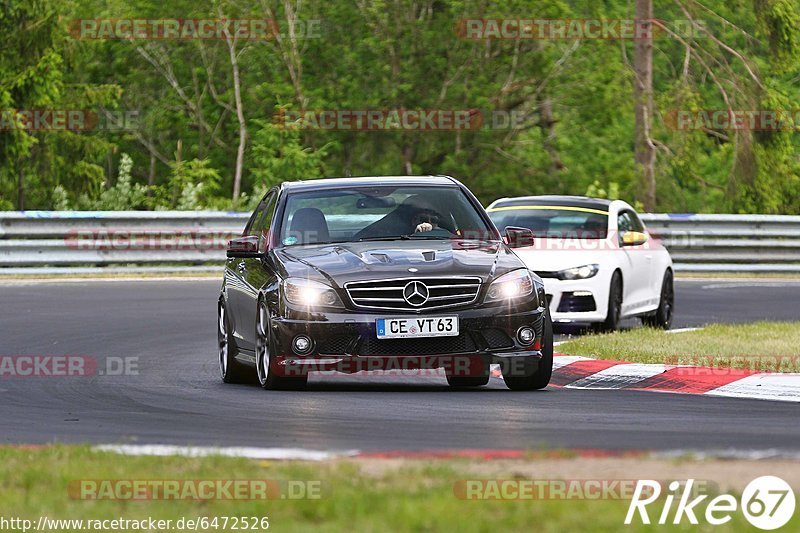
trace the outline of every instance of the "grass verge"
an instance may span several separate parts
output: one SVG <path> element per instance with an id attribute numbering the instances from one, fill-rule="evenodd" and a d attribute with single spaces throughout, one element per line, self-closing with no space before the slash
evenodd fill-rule
<path id="1" fill-rule="evenodd" d="M 38 517 L 79 520 L 136 519 L 218 518 L 220 531 L 223 517 L 268 517 L 269 529 L 280 531 L 540 531 L 544 532 L 587 531 L 654 530 L 653 526 L 623 525 L 629 499 L 591 500 L 582 499 L 497 501 L 461 499 L 453 489 L 463 479 L 629 479 L 683 479 L 721 472 L 722 466 L 688 460 L 652 462 L 641 460 L 559 458 L 494 463 L 453 459 L 437 461 L 342 460 L 320 463 L 270 462 L 218 457 L 195 458 L 173 457 L 128 457 L 94 452 L 83 446 L 55 446 L 25 449 L 0 447 L 0 518 L 20 517 L 38 522 Z M 88 500 L 71 497 L 70 484 L 80 480 L 133 480 L 274 480 L 281 483 L 320 481 L 321 487 L 319 499 L 225 500 L 194 501 L 185 499 L 165 501 Z M 795 478 L 786 478 L 791 483 L 800 479 L 798 463 L 778 464 L 747 462 L 742 473 L 747 481 L 775 469 Z M 714 531 L 744 530 L 747 524 L 741 512 L 734 514 L 732 521 Z M 655 526 L 657 530 L 675 531 L 688 529 L 684 519 L 683 526 Z M 652 515 L 657 519 L 664 501 L 653 504 Z M 793 519 L 794 531 L 800 522 L 800 512 Z M 60 531 L 75 531 L 75 527 L 61 526 Z M 729 463 L 727 468 L 735 470 L 737 465 Z"/>
<path id="2" fill-rule="evenodd" d="M 800 372 L 800 322 L 758 322 L 749 324 L 713 324 L 698 330 L 672 333 L 650 328 L 638 328 L 606 334 L 587 335 L 562 343 L 556 350 L 565 354 L 640 363 L 686 364 L 750 369 L 768 372 Z"/>

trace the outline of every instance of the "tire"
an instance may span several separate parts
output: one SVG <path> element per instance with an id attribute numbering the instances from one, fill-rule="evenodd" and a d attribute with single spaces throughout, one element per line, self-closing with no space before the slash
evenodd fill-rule
<path id="1" fill-rule="evenodd" d="M 220 300 L 218 304 L 218 351 L 220 374 L 224 383 L 247 383 L 252 381 L 252 377 L 247 368 L 236 360 L 238 349 L 231 338 L 230 333 L 231 329 L 224 301 Z"/>
<path id="2" fill-rule="evenodd" d="M 545 388 L 549 383 L 551 379 L 553 367 L 553 333 L 552 322 L 547 311 L 545 315 L 545 321 L 543 330 L 542 349 L 542 358 L 539 360 L 537 368 L 531 372 L 526 371 L 523 375 L 515 375 L 503 369 L 503 378 L 506 385 L 509 389 L 519 391 L 539 390 Z"/>
<path id="3" fill-rule="evenodd" d="M 653 314 L 642 317 L 642 323 L 646 326 L 668 330 L 671 325 L 674 312 L 674 292 L 673 275 L 671 270 L 666 271 L 662 284 L 659 306 Z"/>
<path id="4" fill-rule="evenodd" d="M 451 373 L 446 371 L 446 378 L 449 386 L 454 388 L 475 387 L 485 386 L 489 381 L 490 377 L 490 367 L 488 362 L 482 362 L 477 376 L 452 376 Z"/>
<path id="5" fill-rule="evenodd" d="M 600 332 L 612 332 L 618 330 L 621 317 L 621 313 L 623 298 L 623 287 L 621 275 L 618 271 L 613 274 L 610 285 L 607 312 L 607 316 L 604 322 L 597 324 L 594 329 Z"/>
<path id="6" fill-rule="evenodd" d="M 303 390 L 307 384 L 307 375 L 292 377 L 279 376 L 276 372 L 276 366 L 271 357 L 272 347 L 267 306 L 263 300 L 259 300 L 257 309 L 255 343 L 256 365 L 258 381 L 262 388 L 266 390 Z"/>

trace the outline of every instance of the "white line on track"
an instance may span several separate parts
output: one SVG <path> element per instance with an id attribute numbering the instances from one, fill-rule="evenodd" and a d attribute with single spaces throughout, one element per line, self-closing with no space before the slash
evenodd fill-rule
<path id="1" fill-rule="evenodd" d="M 687 332 L 696 331 L 704 329 L 705 328 L 699 327 L 687 327 L 685 328 L 677 328 L 679 329 L 666 330 L 665 333 L 682 333 Z"/>
<path id="2" fill-rule="evenodd" d="M 739 289 L 745 287 L 772 288 L 779 288 L 797 285 L 800 281 L 796 280 L 776 281 L 764 281 L 760 282 L 747 280 L 749 281 L 724 283 L 715 283 L 704 285 L 700 288 L 704 290 L 727 289 Z"/>
<path id="3" fill-rule="evenodd" d="M 221 281 L 222 277 L 201 276 L 191 277 L 173 277 L 165 276 L 163 277 L 118 277 L 84 278 L 80 277 L 72 278 L 24 278 L 4 279 L 0 278 L 0 286 L 10 285 L 19 286 L 25 286 L 47 284 L 87 283 L 108 282 L 176 282 Z"/>
<path id="4" fill-rule="evenodd" d="M 720 459 L 735 460 L 764 460 L 785 459 L 800 460 L 800 452 L 776 449 L 754 450 L 741 449 L 729 448 L 731 449 L 707 450 L 680 449 L 661 451 L 655 451 L 648 455 L 653 458 L 670 459 L 678 459 L 690 457 L 696 460 Z"/>
<path id="5" fill-rule="evenodd" d="M 117 453 L 122 455 L 149 456 L 174 456 L 197 457 L 217 456 L 236 457 L 267 460 L 293 460 L 322 461 L 340 457 L 355 456 L 360 452 L 356 450 L 330 451 L 310 450 L 299 448 L 269 448 L 247 447 L 208 447 L 164 445 L 107 445 L 93 446 L 94 451 Z"/>

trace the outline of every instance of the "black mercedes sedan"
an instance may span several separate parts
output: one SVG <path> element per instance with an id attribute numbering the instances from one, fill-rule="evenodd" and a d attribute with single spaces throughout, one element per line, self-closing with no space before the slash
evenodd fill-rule
<path id="1" fill-rule="evenodd" d="M 549 383 L 553 361 L 552 329 L 542 282 L 510 249 L 533 243 L 530 229 L 507 227 L 502 236 L 472 193 L 455 179 L 442 176 L 319 179 L 284 183 L 267 192 L 250 218 L 241 237 L 229 241 L 226 267 L 218 304 L 218 341 L 221 376 L 228 383 L 252 381 L 256 376 L 263 389 L 303 389 L 311 371 L 334 371 L 348 373 L 393 369 L 410 370 L 442 369 L 452 387 L 474 387 L 488 384 L 491 363 L 499 364 L 507 387 L 516 390 L 542 389 Z"/>

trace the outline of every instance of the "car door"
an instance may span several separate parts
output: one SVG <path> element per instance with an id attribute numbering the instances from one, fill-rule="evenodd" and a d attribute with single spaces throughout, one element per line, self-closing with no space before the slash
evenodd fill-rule
<path id="1" fill-rule="evenodd" d="M 636 213 L 629 209 L 621 209 L 617 216 L 617 237 L 620 248 L 625 255 L 625 263 L 628 267 L 628 272 L 623 274 L 623 315 L 635 313 L 646 304 L 649 296 L 651 281 L 651 269 L 652 255 L 647 243 L 630 246 L 623 246 L 623 238 L 625 233 L 631 231 L 644 232 L 644 228 Z"/>
<path id="2" fill-rule="evenodd" d="M 246 349 L 253 349 L 247 342 L 247 324 L 249 320 L 247 316 L 249 298 L 246 278 L 248 259 L 239 257 L 228 258 L 226 266 L 226 282 L 229 316 L 232 320 L 232 332 L 238 347 Z M 245 227 L 242 236 L 257 235 L 257 227 L 264 215 L 271 197 L 266 196 L 259 204 Z"/>
<path id="3" fill-rule="evenodd" d="M 240 271 L 243 283 L 241 295 L 241 314 L 240 323 L 241 329 L 239 333 L 242 344 L 248 350 L 255 350 L 255 331 L 257 316 L 257 302 L 260 289 L 274 276 L 265 257 L 270 245 L 270 233 L 278 196 L 277 190 L 273 190 L 264 198 L 264 208 L 263 212 L 250 229 L 249 235 L 259 237 L 258 256 L 244 259 L 244 267 Z"/>
<path id="4" fill-rule="evenodd" d="M 660 277 L 657 273 L 657 262 L 654 258 L 653 242 L 650 237 L 644 224 L 641 220 L 636 212 L 630 211 L 630 215 L 632 216 L 633 230 L 648 235 L 648 240 L 644 244 L 640 246 L 640 253 L 644 255 L 647 267 L 647 277 L 646 284 L 642 298 L 646 305 L 653 303 L 653 299 L 660 299 L 660 287 L 661 281 Z"/>

